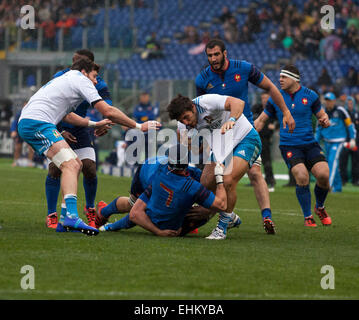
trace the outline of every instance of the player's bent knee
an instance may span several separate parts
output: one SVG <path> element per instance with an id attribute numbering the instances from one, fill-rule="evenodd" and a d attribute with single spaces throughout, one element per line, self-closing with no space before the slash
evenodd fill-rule
<path id="1" fill-rule="evenodd" d="M 52 161 L 49 165 L 48 170 L 48 174 L 51 178 L 56 179 L 60 178 L 61 174 L 61 171 Z"/>
<path id="2" fill-rule="evenodd" d="M 80 161 L 75 161 L 77 160 L 77 156 L 75 152 L 70 148 L 62 148 L 52 157 L 52 161 L 56 166 L 57 168 L 61 169 L 64 165 L 73 167 L 73 169 L 81 170 L 82 165 Z M 71 164 L 66 164 L 67 162 L 71 162 Z"/>
<path id="3" fill-rule="evenodd" d="M 82 170 L 84 177 L 88 179 L 92 179 L 96 178 L 97 173 L 96 170 L 96 164 L 93 160 L 87 159 L 83 159 L 82 162 Z"/>

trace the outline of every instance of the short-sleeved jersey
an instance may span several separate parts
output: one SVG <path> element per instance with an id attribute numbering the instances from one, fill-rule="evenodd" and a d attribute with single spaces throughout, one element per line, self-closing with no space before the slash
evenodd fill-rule
<path id="1" fill-rule="evenodd" d="M 185 216 L 194 203 L 210 208 L 215 198 L 214 194 L 189 175 L 185 176 L 175 174 L 169 170 L 167 165 L 160 165 L 154 176 L 153 175 L 152 183 L 139 198 L 147 204 L 146 213 L 154 224 L 161 229 L 171 229 L 176 230 L 181 227 Z"/>
<path id="2" fill-rule="evenodd" d="M 143 189 L 145 189 L 151 184 L 153 176 L 157 173 L 156 172 L 160 166 L 168 163 L 168 157 L 166 156 L 161 156 L 156 158 L 157 157 L 150 158 L 145 160 L 141 167 L 139 175 L 140 181 Z M 188 171 L 190 176 L 194 179 L 199 182 L 202 172 L 201 170 L 195 167 L 188 167 Z"/>
<path id="3" fill-rule="evenodd" d="M 36 92 L 22 110 L 22 113 L 20 119 L 29 119 L 47 122 L 57 125 L 68 113 L 72 112 L 85 100 L 90 104 L 91 104 L 102 99 L 91 80 L 85 76 L 79 71 L 75 70 L 71 70 L 61 76 L 51 80 Z"/>
<path id="4" fill-rule="evenodd" d="M 220 129 L 223 124 L 230 118 L 230 111 L 225 111 L 225 103 L 228 96 L 216 94 L 207 94 L 197 97 L 192 100 L 195 105 L 197 112 L 197 116 L 198 122 L 196 128 L 199 132 L 202 129 L 208 129 L 210 132 L 216 129 Z M 233 128 L 233 139 L 236 140 L 236 145 L 251 131 L 253 127 L 243 113 L 237 120 Z M 191 130 L 187 127 L 182 123 L 178 122 L 177 126 L 178 130 L 186 129 Z M 208 141 L 209 144 L 212 148 L 212 141 Z"/>
<path id="5" fill-rule="evenodd" d="M 112 105 L 112 102 L 108 87 L 105 81 L 99 76 L 96 77 L 97 83 L 95 87 L 102 99 L 110 105 Z M 82 117 L 86 117 L 88 109 L 92 106 L 87 102 L 89 101 L 83 100 L 79 105 L 73 112 Z M 54 78 L 61 76 L 71 70 L 70 68 L 66 68 L 66 69 L 60 71 L 56 73 L 53 77 Z M 68 123 L 62 121 L 61 126 L 63 128 L 72 128 L 76 126 L 74 126 Z"/>
<path id="6" fill-rule="evenodd" d="M 329 127 L 325 128 L 318 126 L 316 132 L 316 139 L 319 143 L 322 137 L 324 141 L 333 143 L 346 142 L 347 138 L 351 139 L 355 139 L 356 135 L 356 131 L 354 125 L 351 120 L 351 118 L 348 112 L 344 107 L 340 106 L 336 106 L 331 110 L 326 110 L 330 121 Z"/>
<path id="7" fill-rule="evenodd" d="M 257 86 L 263 79 L 264 75 L 252 64 L 244 60 L 236 60 L 228 59 L 229 64 L 227 70 L 221 73 L 216 72 L 209 66 L 202 70 L 195 80 L 197 91 L 197 96 L 205 94 L 217 94 L 231 96 L 238 98 L 244 101 L 245 105 L 243 113 L 253 126 L 253 118 L 250 105 L 248 99 L 248 81 Z"/>
<path id="8" fill-rule="evenodd" d="M 321 104 L 318 95 L 313 91 L 301 85 L 300 89 L 293 94 L 288 93 L 283 90 L 280 90 L 287 107 L 295 121 L 296 125 L 295 129 L 292 134 L 289 131 L 289 127 L 283 128 L 283 114 L 277 105 L 273 101 L 271 97 L 269 98 L 264 111 L 269 117 L 276 117 L 280 124 L 280 145 L 286 145 L 290 146 L 297 145 L 303 145 L 315 142 L 312 123 L 312 114 L 317 114 L 321 109 Z"/>

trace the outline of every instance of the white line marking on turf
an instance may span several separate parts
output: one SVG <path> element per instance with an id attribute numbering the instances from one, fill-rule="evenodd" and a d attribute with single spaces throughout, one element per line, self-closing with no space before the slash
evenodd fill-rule
<path id="1" fill-rule="evenodd" d="M 181 292 L 145 292 L 107 291 L 87 291 L 85 294 L 83 291 L 69 290 L 37 290 L 26 291 L 24 290 L 0 290 L 0 294 L 31 294 L 54 295 L 79 295 L 83 297 L 88 296 L 128 297 L 135 296 L 145 296 L 162 298 L 169 297 L 174 297 L 192 299 L 198 298 L 219 299 L 259 299 L 263 298 L 284 299 L 354 299 L 352 297 L 336 295 L 336 296 L 330 294 L 326 295 L 314 294 L 274 294 L 270 293 L 256 294 L 228 293 L 224 294 L 214 293 L 203 293 Z"/>

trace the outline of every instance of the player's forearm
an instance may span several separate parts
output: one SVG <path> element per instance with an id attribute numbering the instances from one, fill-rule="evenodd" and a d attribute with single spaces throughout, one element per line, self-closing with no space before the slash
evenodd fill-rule
<path id="1" fill-rule="evenodd" d="M 262 130 L 266 123 L 269 117 L 268 117 L 263 111 L 258 118 L 254 121 L 254 125 L 257 132 L 260 132 Z"/>
<path id="2" fill-rule="evenodd" d="M 72 125 L 76 126 L 85 127 L 89 126 L 89 119 L 85 118 L 82 117 L 72 112 L 71 112 L 64 117 L 63 120 L 64 121 Z"/>
<path id="3" fill-rule="evenodd" d="M 226 101 L 225 108 L 226 110 L 230 111 L 230 118 L 238 119 L 242 114 L 243 112 L 244 106 L 245 104 L 243 100 L 232 97 L 228 97 Z"/>
<path id="4" fill-rule="evenodd" d="M 105 101 L 101 100 L 95 104 L 95 108 L 106 118 L 110 120 L 115 123 L 131 128 L 136 128 L 136 122 L 132 119 L 130 118 L 120 110 L 107 104 Z"/>
<path id="5" fill-rule="evenodd" d="M 130 214 L 130 220 L 135 224 L 140 226 L 146 230 L 151 232 L 157 235 L 160 233 L 160 229 L 155 226 L 150 219 L 143 209 L 139 208 L 137 208 L 134 206 L 131 211 Z"/>

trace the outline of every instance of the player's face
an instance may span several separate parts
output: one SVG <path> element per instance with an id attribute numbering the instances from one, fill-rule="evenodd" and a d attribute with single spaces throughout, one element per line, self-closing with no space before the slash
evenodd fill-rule
<path id="1" fill-rule="evenodd" d="M 94 70 L 93 69 L 90 73 L 86 73 L 83 69 L 82 73 L 91 80 L 95 87 L 97 83 L 97 79 L 96 79 L 98 75 L 98 72 Z"/>
<path id="2" fill-rule="evenodd" d="M 178 120 L 179 121 L 185 125 L 189 127 L 194 128 L 196 127 L 198 121 L 197 118 L 197 114 L 195 110 L 195 108 L 194 107 L 192 111 L 190 110 L 186 111 L 182 114 Z"/>
<path id="3" fill-rule="evenodd" d="M 348 108 L 351 112 L 353 109 L 353 101 L 352 100 L 348 100 L 347 102 Z"/>
<path id="4" fill-rule="evenodd" d="M 287 90 L 291 87 L 296 83 L 296 81 L 288 77 L 281 75 L 280 74 L 280 78 L 279 80 L 281 89 L 283 90 Z"/>
<path id="5" fill-rule="evenodd" d="M 219 46 L 216 46 L 213 48 L 212 49 L 208 48 L 206 52 L 208 60 L 209 63 L 213 70 L 214 70 L 218 71 L 222 69 L 225 63 L 225 60 L 227 55 L 227 51 L 222 52 Z"/>
<path id="6" fill-rule="evenodd" d="M 326 109 L 330 110 L 334 108 L 335 104 L 335 100 L 329 100 L 325 99 L 324 102 L 325 100 L 325 105 Z"/>

